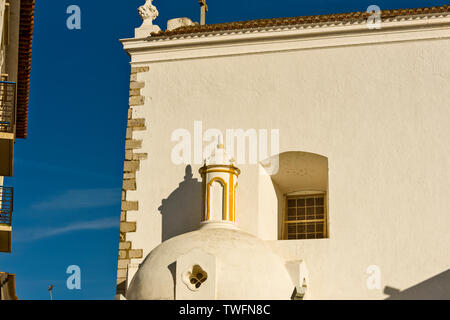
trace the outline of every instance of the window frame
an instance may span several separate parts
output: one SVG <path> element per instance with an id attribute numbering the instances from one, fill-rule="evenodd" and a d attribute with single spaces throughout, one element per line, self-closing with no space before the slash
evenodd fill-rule
<path id="1" fill-rule="evenodd" d="M 282 218 L 282 240 L 305 240 L 324 239 L 328 238 L 328 209 L 327 192 L 323 191 L 304 191 L 300 192 L 295 192 L 284 195 L 284 210 Z M 322 196 L 324 200 L 323 209 L 324 207 L 324 219 L 297 220 L 288 220 L 288 201 L 294 199 L 305 199 L 309 197 L 317 197 Z M 288 232 L 287 228 L 289 224 L 300 223 L 310 223 L 313 222 L 323 222 L 323 236 L 319 238 L 304 238 L 288 239 Z"/>

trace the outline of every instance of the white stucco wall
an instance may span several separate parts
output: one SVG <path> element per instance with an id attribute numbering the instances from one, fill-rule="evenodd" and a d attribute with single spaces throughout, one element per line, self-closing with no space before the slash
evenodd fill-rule
<path id="1" fill-rule="evenodd" d="M 150 49 L 132 55 L 133 65 L 150 65 L 150 72 L 138 74 L 138 80 L 147 83 L 142 91 L 146 98 L 145 106 L 133 109 L 137 118 L 146 118 L 148 131 L 134 132 L 133 139 L 143 139 L 142 152 L 149 153 L 149 159 L 142 162 L 137 177 L 137 191 L 128 193 L 129 200 L 139 200 L 139 212 L 129 214 L 129 220 L 137 219 L 137 232 L 126 235 L 135 248 L 144 248 L 144 257 L 161 242 L 163 219 L 159 210 L 163 200 L 179 187 L 185 175 L 185 165 L 173 165 L 170 152 L 176 143 L 171 141 L 171 132 L 182 127 L 193 134 L 194 120 L 203 120 L 203 129 L 280 129 L 280 152 L 301 151 L 319 154 L 328 158 L 329 174 L 328 189 L 329 239 L 313 240 L 275 241 L 278 226 L 274 211 L 269 205 L 277 206 L 275 190 L 271 189 L 266 177 L 259 177 L 259 165 L 238 165 L 242 172 L 239 178 L 237 212 L 237 224 L 244 230 L 267 240 L 287 260 L 304 259 L 310 274 L 310 299 L 385 298 L 383 287 L 388 286 L 403 290 L 445 271 L 450 268 L 449 198 L 450 190 L 450 146 L 447 139 L 450 134 L 450 31 L 448 21 L 439 28 L 428 32 L 426 37 L 409 40 L 413 31 L 396 34 L 392 43 L 383 40 L 394 36 L 381 34 L 370 41 L 364 36 L 348 45 L 306 47 L 273 52 L 262 50 L 274 43 L 259 44 L 261 52 L 228 55 L 230 47 L 215 45 L 215 55 L 180 59 L 183 54 L 192 55 L 192 50 L 178 50 L 173 60 L 161 58 L 165 49 Z M 192 199 L 188 190 L 179 190 L 170 214 L 193 214 L 202 199 Z M 366 268 L 376 264 L 381 269 L 381 290 L 368 290 Z M 199 164 L 192 164 L 194 176 L 200 186 Z M 341 41 L 321 39 L 316 40 L 331 44 Z M 303 41 L 294 39 L 292 46 Z"/>

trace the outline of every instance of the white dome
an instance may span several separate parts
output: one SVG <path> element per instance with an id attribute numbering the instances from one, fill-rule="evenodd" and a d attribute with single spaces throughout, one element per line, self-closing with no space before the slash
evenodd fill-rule
<path id="1" fill-rule="evenodd" d="M 284 260 L 273 252 L 263 241 L 251 235 L 238 230 L 219 228 L 206 228 L 169 239 L 154 249 L 146 258 L 140 266 L 127 291 L 127 299 L 136 300 L 174 299 L 175 285 L 175 280 L 170 269 L 179 257 L 195 249 L 200 249 L 206 253 L 215 256 L 217 260 L 217 300 L 239 300 L 264 299 L 269 300 L 290 299 L 294 286 L 285 266 Z"/>

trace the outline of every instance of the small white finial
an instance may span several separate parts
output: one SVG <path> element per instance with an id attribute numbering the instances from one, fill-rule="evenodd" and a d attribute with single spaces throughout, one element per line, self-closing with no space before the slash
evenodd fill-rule
<path id="1" fill-rule="evenodd" d="M 151 33 L 158 32 L 161 30 L 159 26 L 153 25 L 153 21 L 158 17 L 159 13 L 156 7 L 152 3 L 153 0 L 146 0 L 146 3 L 138 8 L 138 12 L 143 21 L 143 23 L 140 27 L 135 29 L 135 37 L 137 38 L 150 36 Z"/>
<path id="2" fill-rule="evenodd" d="M 215 149 L 211 152 L 210 156 L 206 158 L 204 164 L 205 166 L 212 165 L 232 165 L 234 161 L 234 159 L 230 157 L 227 153 L 225 149 L 223 136 L 224 135 L 220 134 L 217 137 L 217 144 Z"/>

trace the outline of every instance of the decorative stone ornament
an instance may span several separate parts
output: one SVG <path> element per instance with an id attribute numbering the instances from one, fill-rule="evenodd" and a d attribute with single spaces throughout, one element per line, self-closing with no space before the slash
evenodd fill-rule
<path id="1" fill-rule="evenodd" d="M 146 0 L 146 3 L 138 8 L 138 12 L 143 21 L 142 25 L 140 27 L 135 29 L 135 37 L 138 38 L 151 36 L 151 33 L 157 32 L 161 31 L 160 27 L 156 25 L 153 25 L 153 21 L 158 17 L 159 13 L 156 7 L 152 3 L 153 0 Z"/>
<path id="2" fill-rule="evenodd" d="M 202 269 L 200 265 L 195 265 L 183 274 L 183 282 L 187 285 L 190 290 L 194 291 L 198 291 L 203 283 L 207 280 L 208 276 L 207 272 Z"/>
<path id="3" fill-rule="evenodd" d="M 213 300 L 217 299 L 217 258 L 213 255 L 201 249 L 196 248 L 178 257 L 176 261 L 175 272 L 175 294 L 177 300 Z"/>

